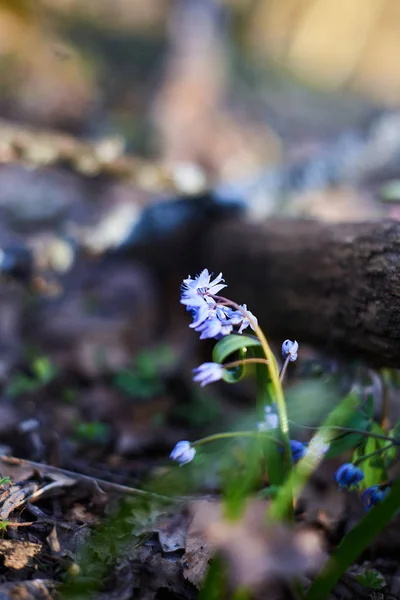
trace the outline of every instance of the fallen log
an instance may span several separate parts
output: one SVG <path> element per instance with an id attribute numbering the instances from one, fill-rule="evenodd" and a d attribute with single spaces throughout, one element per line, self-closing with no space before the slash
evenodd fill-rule
<path id="1" fill-rule="evenodd" d="M 400 367 L 400 222 L 395 221 L 356 223 L 325 224 L 306 220 L 270 220 L 263 224 L 250 224 L 237 219 L 217 221 L 196 244 L 201 258 L 197 263 L 216 272 L 222 271 L 229 286 L 226 291 L 227 296 L 247 305 L 258 318 L 267 335 L 278 340 L 289 338 L 313 344 L 331 353 L 341 353 L 364 359 L 377 366 Z"/>

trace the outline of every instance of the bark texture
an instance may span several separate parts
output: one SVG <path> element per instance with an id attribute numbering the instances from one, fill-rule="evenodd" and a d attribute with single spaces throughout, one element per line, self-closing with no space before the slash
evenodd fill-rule
<path id="1" fill-rule="evenodd" d="M 258 318 L 268 335 L 276 339 L 297 339 L 300 343 L 308 342 L 332 352 L 349 353 L 356 357 L 362 357 L 376 365 L 400 367 L 400 222 L 360 223 L 327 225 L 311 221 L 271 220 L 262 225 L 231 220 L 218 222 L 209 227 L 204 237 L 198 238 L 196 264 L 197 269 L 206 267 L 217 273 L 222 271 L 228 283 L 227 296 L 241 303 L 246 303 Z"/>

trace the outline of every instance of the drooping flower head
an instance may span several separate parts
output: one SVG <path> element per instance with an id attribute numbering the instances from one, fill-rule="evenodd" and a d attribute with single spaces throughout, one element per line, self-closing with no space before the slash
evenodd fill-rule
<path id="1" fill-rule="evenodd" d="M 220 364 L 211 362 L 208 362 L 201 365 L 193 370 L 194 376 L 193 381 L 200 383 L 201 387 L 219 380 L 223 378 L 224 371 L 224 367 Z"/>
<path id="2" fill-rule="evenodd" d="M 292 341 L 288 339 L 283 342 L 282 347 L 282 354 L 285 359 L 289 357 L 290 362 L 292 362 L 296 361 L 297 357 L 297 353 L 299 348 L 299 345 L 297 341 Z"/>
<path id="3" fill-rule="evenodd" d="M 184 440 L 177 443 L 174 448 L 170 454 L 170 458 L 178 462 L 182 466 L 192 461 L 196 453 L 196 449 L 192 447 L 189 441 Z"/>
<path id="4" fill-rule="evenodd" d="M 384 500 L 390 491 L 390 488 L 388 487 L 384 490 L 382 490 L 380 485 L 373 485 L 365 490 L 362 495 L 362 500 L 367 511 L 371 509 L 375 504 L 380 502 Z"/>
<path id="5" fill-rule="evenodd" d="M 365 477 L 361 469 L 355 466 L 351 463 L 345 463 L 338 469 L 335 475 L 336 482 L 338 483 L 340 489 L 346 488 L 348 489 L 352 487 L 358 487 L 359 482 Z"/>

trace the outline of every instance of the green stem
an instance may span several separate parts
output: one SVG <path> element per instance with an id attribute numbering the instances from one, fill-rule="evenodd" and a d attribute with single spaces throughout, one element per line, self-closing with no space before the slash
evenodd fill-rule
<path id="1" fill-rule="evenodd" d="M 290 361 L 290 356 L 287 356 L 287 357 L 280 372 L 279 378 L 282 385 L 282 383 L 286 373 L 286 371 Z"/>
<path id="2" fill-rule="evenodd" d="M 190 443 L 192 447 L 197 447 L 203 445 L 207 443 L 216 441 L 224 439 L 246 437 L 256 437 L 262 435 L 268 435 L 269 438 L 278 444 L 281 442 L 265 432 L 249 431 L 239 431 L 235 432 L 224 432 L 210 435 Z"/>
<path id="3" fill-rule="evenodd" d="M 264 359 L 256 358 L 248 358 L 250 359 L 245 359 L 229 362 L 231 363 L 226 363 L 222 365 L 225 368 L 232 368 L 238 366 L 249 364 L 261 364 L 268 365 L 268 361 Z"/>
<path id="4" fill-rule="evenodd" d="M 222 296 L 212 296 L 215 300 L 224 304 L 229 305 L 238 310 L 247 318 L 259 341 L 265 357 L 268 362 L 267 366 L 270 376 L 272 385 L 275 395 L 275 400 L 277 405 L 280 427 L 284 444 L 284 452 L 286 472 L 290 474 L 291 466 L 291 456 L 289 430 L 289 426 L 285 400 L 276 361 L 272 351 L 262 330 L 256 321 L 238 304 Z"/>
<path id="5" fill-rule="evenodd" d="M 354 466 L 358 466 L 357 465 L 373 456 L 386 452 L 387 450 L 396 445 L 396 444 L 392 443 L 387 446 L 383 448 L 379 448 L 376 450 L 360 457 L 353 462 Z"/>
<path id="6" fill-rule="evenodd" d="M 388 432 L 390 428 L 389 405 L 389 393 L 387 380 L 388 378 L 388 372 L 385 368 L 378 374 L 380 379 L 382 387 L 382 407 L 381 422 L 381 426 L 384 432 Z"/>
<path id="7" fill-rule="evenodd" d="M 394 438 L 392 437 L 374 433 L 367 430 L 363 430 L 357 429 L 338 426 L 326 426 L 326 429 L 330 429 L 334 430 L 341 431 L 348 433 L 353 433 L 361 435 L 365 437 L 371 437 L 379 439 L 390 442 L 394 445 L 400 445 L 400 439 Z M 300 425 L 293 421 L 288 421 L 291 423 L 302 429 L 316 430 L 320 428 L 315 427 Z M 330 441 L 334 441 L 338 438 L 334 438 Z"/>

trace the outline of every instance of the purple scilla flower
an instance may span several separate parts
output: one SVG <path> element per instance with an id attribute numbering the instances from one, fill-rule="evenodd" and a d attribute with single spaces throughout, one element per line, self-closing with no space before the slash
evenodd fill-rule
<path id="1" fill-rule="evenodd" d="M 182 466 L 192 461 L 196 453 L 196 449 L 192 447 L 189 441 L 181 441 L 176 444 L 174 448 L 170 454 L 170 458 L 175 461 L 179 462 L 180 466 Z"/>
<path id="2" fill-rule="evenodd" d="M 381 502 L 387 496 L 391 489 L 388 487 L 384 490 L 381 489 L 380 485 L 373 485 L 365 490 L 362 495 L 362 500 L 367 511 L 368 510 L 377 503 Z"/>
<path id="3" fill-rule="evenodd" d="M 361 469 L 355 466 L 351 463 L 345 463 L 338 469 L 335 475 L 336 482 L 338 483 L 340 489 L 344 488 L 357 487 L 359 482 L 365 477 Z"/>
<path id="4" fill-rule="evenodd" d="M 226 311 L 227 319 L 228 317 L 230 324 L 239 327 L 238 333 L 241 334 L 249 326 L 254 330 L 247 316 L 246 316 L 239 310 L 234 310 L 229 307 Z M 258 322 L 257 318 L 247 309 L 247 305 L 244 304 L 240 306 L 247 314 L 257 324 Z"/>
<path id="5" fill-rule="evenodd" d="M 188 278 L 184 280 L 182 286 L 181 303 L 185 305 L 193 314 L 193 323 L 189 326 L 195 329 L 201 325 L 210 318 L 214 317 L 217 305 L 211 296 L 216 294 L 227 285 L 221 283 L 223 280 L 221 272 L 212 282 L 210 273 L 205 269 L 194 279 Z M 212 337 L 207 335 L 204 337 Z"/>
<path id="6" fill-rule="evenodd" d="M 217 306 L 215 309 L 209 312 L 209 317 L 204 322 L 197 326 L 195 330 L 201 333 L 200 339 L 215 338 L 219 339 L 219 338 L 229 334 L 233 331 L 233 325 L 229 322 L 225 311 L 226 307 Z"/>
<path id="7" fill-rule="evenodd" d="M 197 331 L 201 331 L 199 329 L 203 324 L 216 317 L 217 306 L 212 300 L 204 298 L 202 305 L 194 308 L 187 307 L 187 309 L 192 311 L 193 321 L 189 326 Z"/>
<path id="8" fill-rule="evenodd" d="M 299 345 L 297 341 L 285 340 L 282 345 L 282 354 L 284 358 L 290 357 L 290 362 L 294 362 L 297 358 L 297 354 L 299 346 Z"/>
<path id="9" fill-rule="evenodd" d="M 290 448 L 292 456 L 292 460 L 294 464 L 296 463 L 305 455 L 306 451 L 306 445 L 299 441 L 295 440 L 290 440 Z"/>
<path id="10" fill-rule="evenodd" d="M 223 378 L 224 371 L 224 367 L 220 364 L 211 362 L 208 362 L 201 365 L 193 370 L 194 376 L 193 380 L 200 383 L 201 387 L 219 380 Z"/>
<path id="11" fill-rule="evenodd" d="M 220 283 L 224 281 L 221 273 L 211 282 L 211 276 L 206 268 L 200 274 L 193 279 L 190 276 L 183 281 L 182 288 L 181 303 L 192 308 L 202 307 L 207 296 L 215 295 L 227 285 Z"/>

